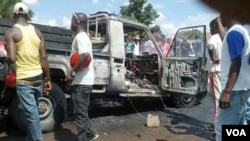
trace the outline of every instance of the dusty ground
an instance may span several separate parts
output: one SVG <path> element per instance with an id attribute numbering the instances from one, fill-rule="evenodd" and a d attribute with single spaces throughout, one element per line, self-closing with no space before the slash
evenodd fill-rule
<path id="1" fill-rule="evenodd" d="M 211 132 L 207 132 L 203 130 L 203 127 L 208 124 L 212 123 L 212 113 L 213 109 L 211 99 L 208 95 L 201 103 L 191 108 L 183 108 L 179 109 L 177 108 L 165 107 L 160 100 L 138 102 L 133 100 L 132 99 L 133 107 L 129 102 L 123 106 L 115 108 L 107 108 L 107 105 L 103 107 L 92 106 L 90 111 L 90 115 L 97 128 L 97 130 L 101 137 L 95 141 L 185 141 L 183 140 L 192 141 L 206 141 L 213 140 L 212 138 L 213 136 Z M 69 119 L 69 120 L 63 123 L 61 127 L 54 132 L 44 134 L 44 141 L 72 141 L 76 132 L 74 123 L 73 119 Z M 0 141 L 23 141 L 25 138 L 25 134 L 21 131 L 17 129 L 5 118 L 0 118 Z M 148 114 L 158 115 L 161 122 L 160 127 L 156 128 L 146 127 L 146 120 Z"/>

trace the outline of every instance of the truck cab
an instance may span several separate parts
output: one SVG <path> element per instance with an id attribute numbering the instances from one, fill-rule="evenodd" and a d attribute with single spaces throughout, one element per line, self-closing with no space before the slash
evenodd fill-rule
<path id="1" fill-rule="evenodd" d="M 206 26 L 204 25 L 182 28 L 178 30 L 170 44 L 170 48 L 167 55 L 164 55 L 155 38 L 148 27 L 140 23 L 136 22 L 111 14 L 101 12 L 94 14 L 89 17 L 88 26 L 87 30 L 93 43 L 93 51 L 95 63 L 95 86 L 101 90 L 98 90 L 106 95 L 118 95 L 122 97 L 147 98 L 154 97 L 165 97 L 177 107 L 190 107 L 199 102 L 200 102 L 207 92 L 207 73 L 204 69 L 206 61 L 206 51 L 205 47 L 206 39 Z M 140 50 L 143 50 L 144 45 L 148 40 L 152 44 L 149 52 L 144 52 L 142 51 L 138 54 L 132 53 L 131 57 L 126 54 L 125 45 L 128 36 L 138 36 L 142 38 L 138 41 Z M 187 55 L 183 55 L 184 49 L 181 47 L 184 37 L 190 45 L 190 50 Z M 199 42 L 199 54 L 195 49 L 195 38 L 196 34 L 200 37 Z M 191 37 L 187 37 L 186 33 L 193 32 Z"/>

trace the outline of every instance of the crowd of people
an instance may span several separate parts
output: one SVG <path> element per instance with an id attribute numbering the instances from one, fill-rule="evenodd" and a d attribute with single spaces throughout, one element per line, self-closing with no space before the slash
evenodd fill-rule
<path id="1" fill-rule="evenodd" d="M 151 41 L 147 35 L 141 35 L 143 36 L 136 35 L 134 36 L 129 35 L 125 36 L 125 53 L 127 57 L 140 56 L 138 55 L 149 54 L 158 54 L 158 52 L 155 47 L 155 46 L 152 41 Z M 163 56 L 167 56 L 168 52 L 169 52 L 170 46 L 171 41 L 170 38 L 166 38 L 166 37 L 163 33 L 162 35 L 158 34 L 154 34 L 154 37 L 156 41 L 162 52 Z"/>
<path id="2" fill-rule="evenodd" d="M 233 13 L 228 12 L 222 14 L 210 22 L 210 27 L 212 36 L 207 47 L 209 55 L 206 68 L 209 72 L 210 86 L 210 90 L 214 105 L 214 125 L 205 128 L 206 130 L 215 131 L 217 141 L 222 141 L 222 125 L 239 125 L 250 124 L 250 79 L 247 77 L 250 69 L 250 39 L 248 31 Z M 39 96 L 43 93 L 42 90 L 47 91 L 52 89 L 50 78 L 50 74 L 46 51 L 43 37 L 40 31 L 29 23 L 29 10 L 26 4 L 19 2 L 14 7 L 14 13 L 15 25 L 7 31 L 5 36 L 7 44 L 7 49 L 8 55 L 5 61 L 10 64 L 16 63 L 16 77 L 17 81 L 16 85 L 17 95 L 24 109 L 28 124 L 27 133 L 27 141 L 41 141 L 43 140 L 38 109 L 37 105 Z M 88 109 L 90 101 L 90 96 L 94 82 L 94 67 L 92 61 L 87 67 L 87 69 L 81 69 L 81 64 L 87 60 L 88 56 L 93 57 L 92 52 L 92 44 L 86 31 L 86 27 L 88 18 L 84 13 L 73 13 L 71 21 L 71 29 L 75 34 L 72 45 L 72 53 L 79 52 L 79 60 L 66 77 L 65 80 L 71 83 L 71 92 L 76 126 L 77 128 L 77 141 L 82 141 L 99 138 L 95 128 L 88 118 Z M 145 54 L 158 54 L 153 42 L 146 35 L 139 37 L 138 35 L 134 36 L 128 35 L 125 39 L 125 53 L 128 58 L 138 55 Z M 203 56 L 202 46 L 202 42 L 197 35 L 196 39 L 191 46 L 185 37 L 180 45 L 181 53 L 184 56 L 189 56 L 190 52 L 194 52 L 196 56 Z M 154 34 L 155 39 L 164 56 L 168 56 L 170 47 L 170 41 L 163 35 Z"/>

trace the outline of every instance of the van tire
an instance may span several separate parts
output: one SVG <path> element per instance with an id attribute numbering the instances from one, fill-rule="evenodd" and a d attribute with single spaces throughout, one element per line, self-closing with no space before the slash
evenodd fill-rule
<path id="1" fill-rule="evenodd" d="M 58 125 L 60 125 L 64 120 L 66 116 L 66 110 L 67 106 L 66 99 L 64 95 L 64 93 L 60 87 L 54 83 L 52 83 L 52 90 L 48 92 L 50 93 L 48 94 L 43 94 L 43 96 L 39 98 L 39 105 L 44 105 L 41 107 L 45 107 L 41 113 L 41 111 L 39 107 L 40 113 L 40 119 L 42 130 L 43 133 L 48 132 L 54 131 Z M 23 112 L 23 109 L 21 105 L 17 96 L 16 94 L 11 104 L 10 113 L 13 121 L 17 126 L 19 128 L 24 131 L 26 131 L 27 127 L 27 121 Z"/>

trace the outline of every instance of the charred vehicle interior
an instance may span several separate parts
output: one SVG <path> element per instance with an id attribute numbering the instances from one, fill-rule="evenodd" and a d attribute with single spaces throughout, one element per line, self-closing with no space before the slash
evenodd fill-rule
<path id="1" fill-rule="evenodd" d="M 98 72 L 96 78 L 103 81 L 105 79 L 106 84 L 110 84 L 110 78 L 112 74 L 112 62 L 113 55 L 120 56 L 113 60 L 118 64 L 119 62 L 120 70 L 125 75 L 121 77 L 121 81 L 124 81 L 124 86 L 120 92 L 119 90 L 119 95 L 125 97 L 156 97 L 163 96 L 170 97 L 170 101 L 180 107 L 184 107 L 191 106 L 200 101 L 206 95 L 207 89 L 207 73 L 204 71 L 206 51 L 205 53 L 206 29 L 205 25 L 183 28 L 178 30 L 174 37 L 170 37 L 170 40 L 168 41 L 169 47 L 166 55 L 165 51 L 154 35 L 150 32 L 149 28 L 141 24 L 120 18 L 116 19 L 108 18 L 99 18 L 95 17 L 89 21 L 88 31 L 91 37 L 93 45 L 93 52 L 96 63 L 102 61 L 97 58 L 106 58 L 106 63 L 101 63 L 102 69 L 106 74 L 99 75 Z M 133 42 L 133 49 L 138 49 L 137 54 L 134 50 L 131 52 L 127 52 L 126 48 L 127 42 Z M 112 20 L 116 22 L 122 22 L 122 29 L 116 28 L 114 30 L 120 30 L 120 33 L 112 31 L 115 26 L 111 25 L 115 23 Z M 118 50 L 119 54 L 115 54 L 113 50 Z M 145 46 L 149 47 L 149 50 L 144 50 Z M 117 42 L 123 43 L 123 45 L 119 44 Z"/>

